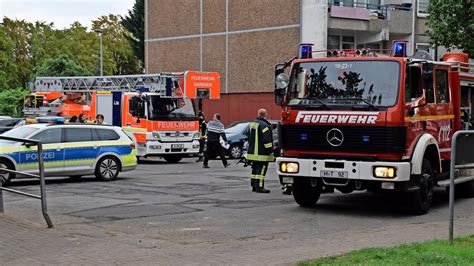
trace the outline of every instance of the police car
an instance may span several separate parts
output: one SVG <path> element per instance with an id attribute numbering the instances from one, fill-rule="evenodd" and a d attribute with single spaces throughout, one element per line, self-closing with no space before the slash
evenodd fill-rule
<path id="1" fill-rule="evenodd" d="M 120 127 L 108 126 L 72 124 L 53 125 L 49 124 L 31 124 L 12 129 L 2 135 L 6 136 L 39 140 L 43 142 L 45 176 L 70 176 L 74 178 L 93 174 L 99 179 L 105 181 L 115 180 L 120 172 L 136 169 L 137 162 L 134 143 L 124 132 Z M 38 174 L 38 162 L 37 147 L 18 142 L 14 142 L 0 139 L 0 168 L 6 168 L 28 173 Z M 15 174 L 0 171 L 0 182 L 6 185 L 14 178 Z"/>

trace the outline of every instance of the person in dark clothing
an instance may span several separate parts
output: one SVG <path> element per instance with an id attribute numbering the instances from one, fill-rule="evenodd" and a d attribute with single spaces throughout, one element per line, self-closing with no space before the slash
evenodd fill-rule
<path id="1" fill-rule="evenodd" d="M 200 145 L 199 147 L 198 160 L 195 162 L 199 162 L 203 161 L 204 149 L 206 139 L 207 121 L 205 120 L 203 112 L 199 112 L 199 143 Z"/>
<path id="2" fill-rule="evenodd" d="M 208 163 L 211 156 L 215 154 L 219 155 L 223 163 L 224 167 L 228 167 L 229 165 L 226 160 L 223 148 L 220 142 L 221 137 L 227 144 L 227 139 L 224 130 L 224 125 L 220 121 L 221 117 L 220 114 L 216 113 L 213 118 L 214 119 L 207 124 L 207 147 L 203 164 L 203 168 L 209 168 Z"/>
<path id="3" fill-rule="evenodd" d="M 75 115 L 74 115 L 69 119 L 69 123 L 77 123 L 78 119 L 79 118 Z"/>
<path id="4" fill-rule="evenodd" d="M 248 133 L 249 144 L 248 151 L 246 155 L 246 159 L 252 162 L 251 184 L 253 192 L 262 193 L 270 193 L 270 190 L 264 189 L 264 181 L 269 162 L 274 161 L 273 148 L 273 139 L 271 125 L 266 119 L 267 111 L 261 108 L 258 112 L 258 116 L 254 122 L 250 123 L 250 129 Z"/>

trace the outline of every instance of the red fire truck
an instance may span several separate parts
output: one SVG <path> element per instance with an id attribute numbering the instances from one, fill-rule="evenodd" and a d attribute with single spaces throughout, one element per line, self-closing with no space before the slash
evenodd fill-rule
<path id="1" fill-rule="evenodd" d="M 306 207 L 315 206 L 322 192 L 330 192 L 336 189 L 344 193 L 362 190 L 382 192 L 388 190 L 400 192 L 407 200 L 409 210 L 415 214 L 425 214 L 432 204 L 434 186 L 449 186 L 449 163 L 451 152 L 451 136 L 458 130 L 471 128 L 471 115 L 474 102 L 474 76 L 466 54 L 446 54 L 440 62 L 431 60 L 427 54 L 417 53 L 412 57 L 406 57 L 407 42 L 393 42 L 390 56 L 367 50 L 345 51 L 324 51 L 324 56 L 317 57 L 322 51 L 313 52 L 311 44 L 300 44 L 299 56 L 275 67 L 276 81 L 275 100 L 282 108 L 282 116 L 279 128 L 279 143 L 282 149 L 282 156 L 277 159 L 277 172 L 283 185 L 292 186 L 294 199 L 300 205 Z M 474 178 L 467 178 L 458 188 L 468 196 L 474 196 Z"/>

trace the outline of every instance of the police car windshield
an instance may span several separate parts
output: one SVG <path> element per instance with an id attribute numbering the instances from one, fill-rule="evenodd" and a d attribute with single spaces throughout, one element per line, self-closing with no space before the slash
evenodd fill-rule
<path id="1" fill-rule="evenodd" d="M 149 96 L 148 115 L 149 120 L 183 120 L 188 121 L 197 119 L 197 115 L 195 110 L 194 103 L 190 99 L 186 98 L 163 98 L 159 96 Z"/>
<path id="2" fill-rule="evenodd" d="M 29 126 L 20 126 L 22 127 L 15 128 L 1 135 L 4 136 L 20 138 L 26 138 L 35 132 L 39 130 L 40 129 L 35 127 Z M 0 140 L 0 145 L 4 145 L 9 143 L 13 143 L 10 141 L 4 140 Z"/>
<path id="3" fill-rule="evenodd" d="M 394 61 L 325 61 L 321 62 L 307 62 L 295 64 L 292 71 L 291 77 L 291 81 L 288 92 L 288 105 L 317 105 L 324 106 L 333 104 L 342 105 L 348 105 L 352 106 L 356 104 L 372 106 L 389 107 L 395 105 L 397 99 L 399 83 L 398 79 L 400 68 L 399 63 Z"/>
<path id="4" fill-rule="evenodd" d="M 238 134 L 244 132 L 244 131 L 248 126 L 250 122 L 239 122 L 241 123 L 232 124 L 227 128 L 225 129 L 225 133 L 228 134 Z"/>

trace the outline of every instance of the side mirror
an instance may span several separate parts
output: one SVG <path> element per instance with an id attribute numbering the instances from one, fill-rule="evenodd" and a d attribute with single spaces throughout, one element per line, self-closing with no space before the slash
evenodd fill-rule
<path id="1" fill-rule="evenodd" d="M 25 147 L 30 148 L 30 147 L 35 146 L 30 143 L 23 143 L 23 144 Z"/>
<path id="2" fill-rule="evenodd" d="M 288 87 L 289 83 L 289 76 L 285 73 L 280 73 L 276 76 L 275 85 L 275 92 L 274 90 L 275 96 L 275 103 L 280 106 L 284 105 L 283 104 L 284 95 L 286 94 L 286 88 Z M 274 72 L 277 73 L 277 71 Z"/>
<path id="3" fill-rule="evenodd" d="M 289 76 L 285 73 L 281 73 L 276 76 L 275 85 L 276 85 L 276 89 L 284 89 L 288 87 L 289 83 Z"/>

